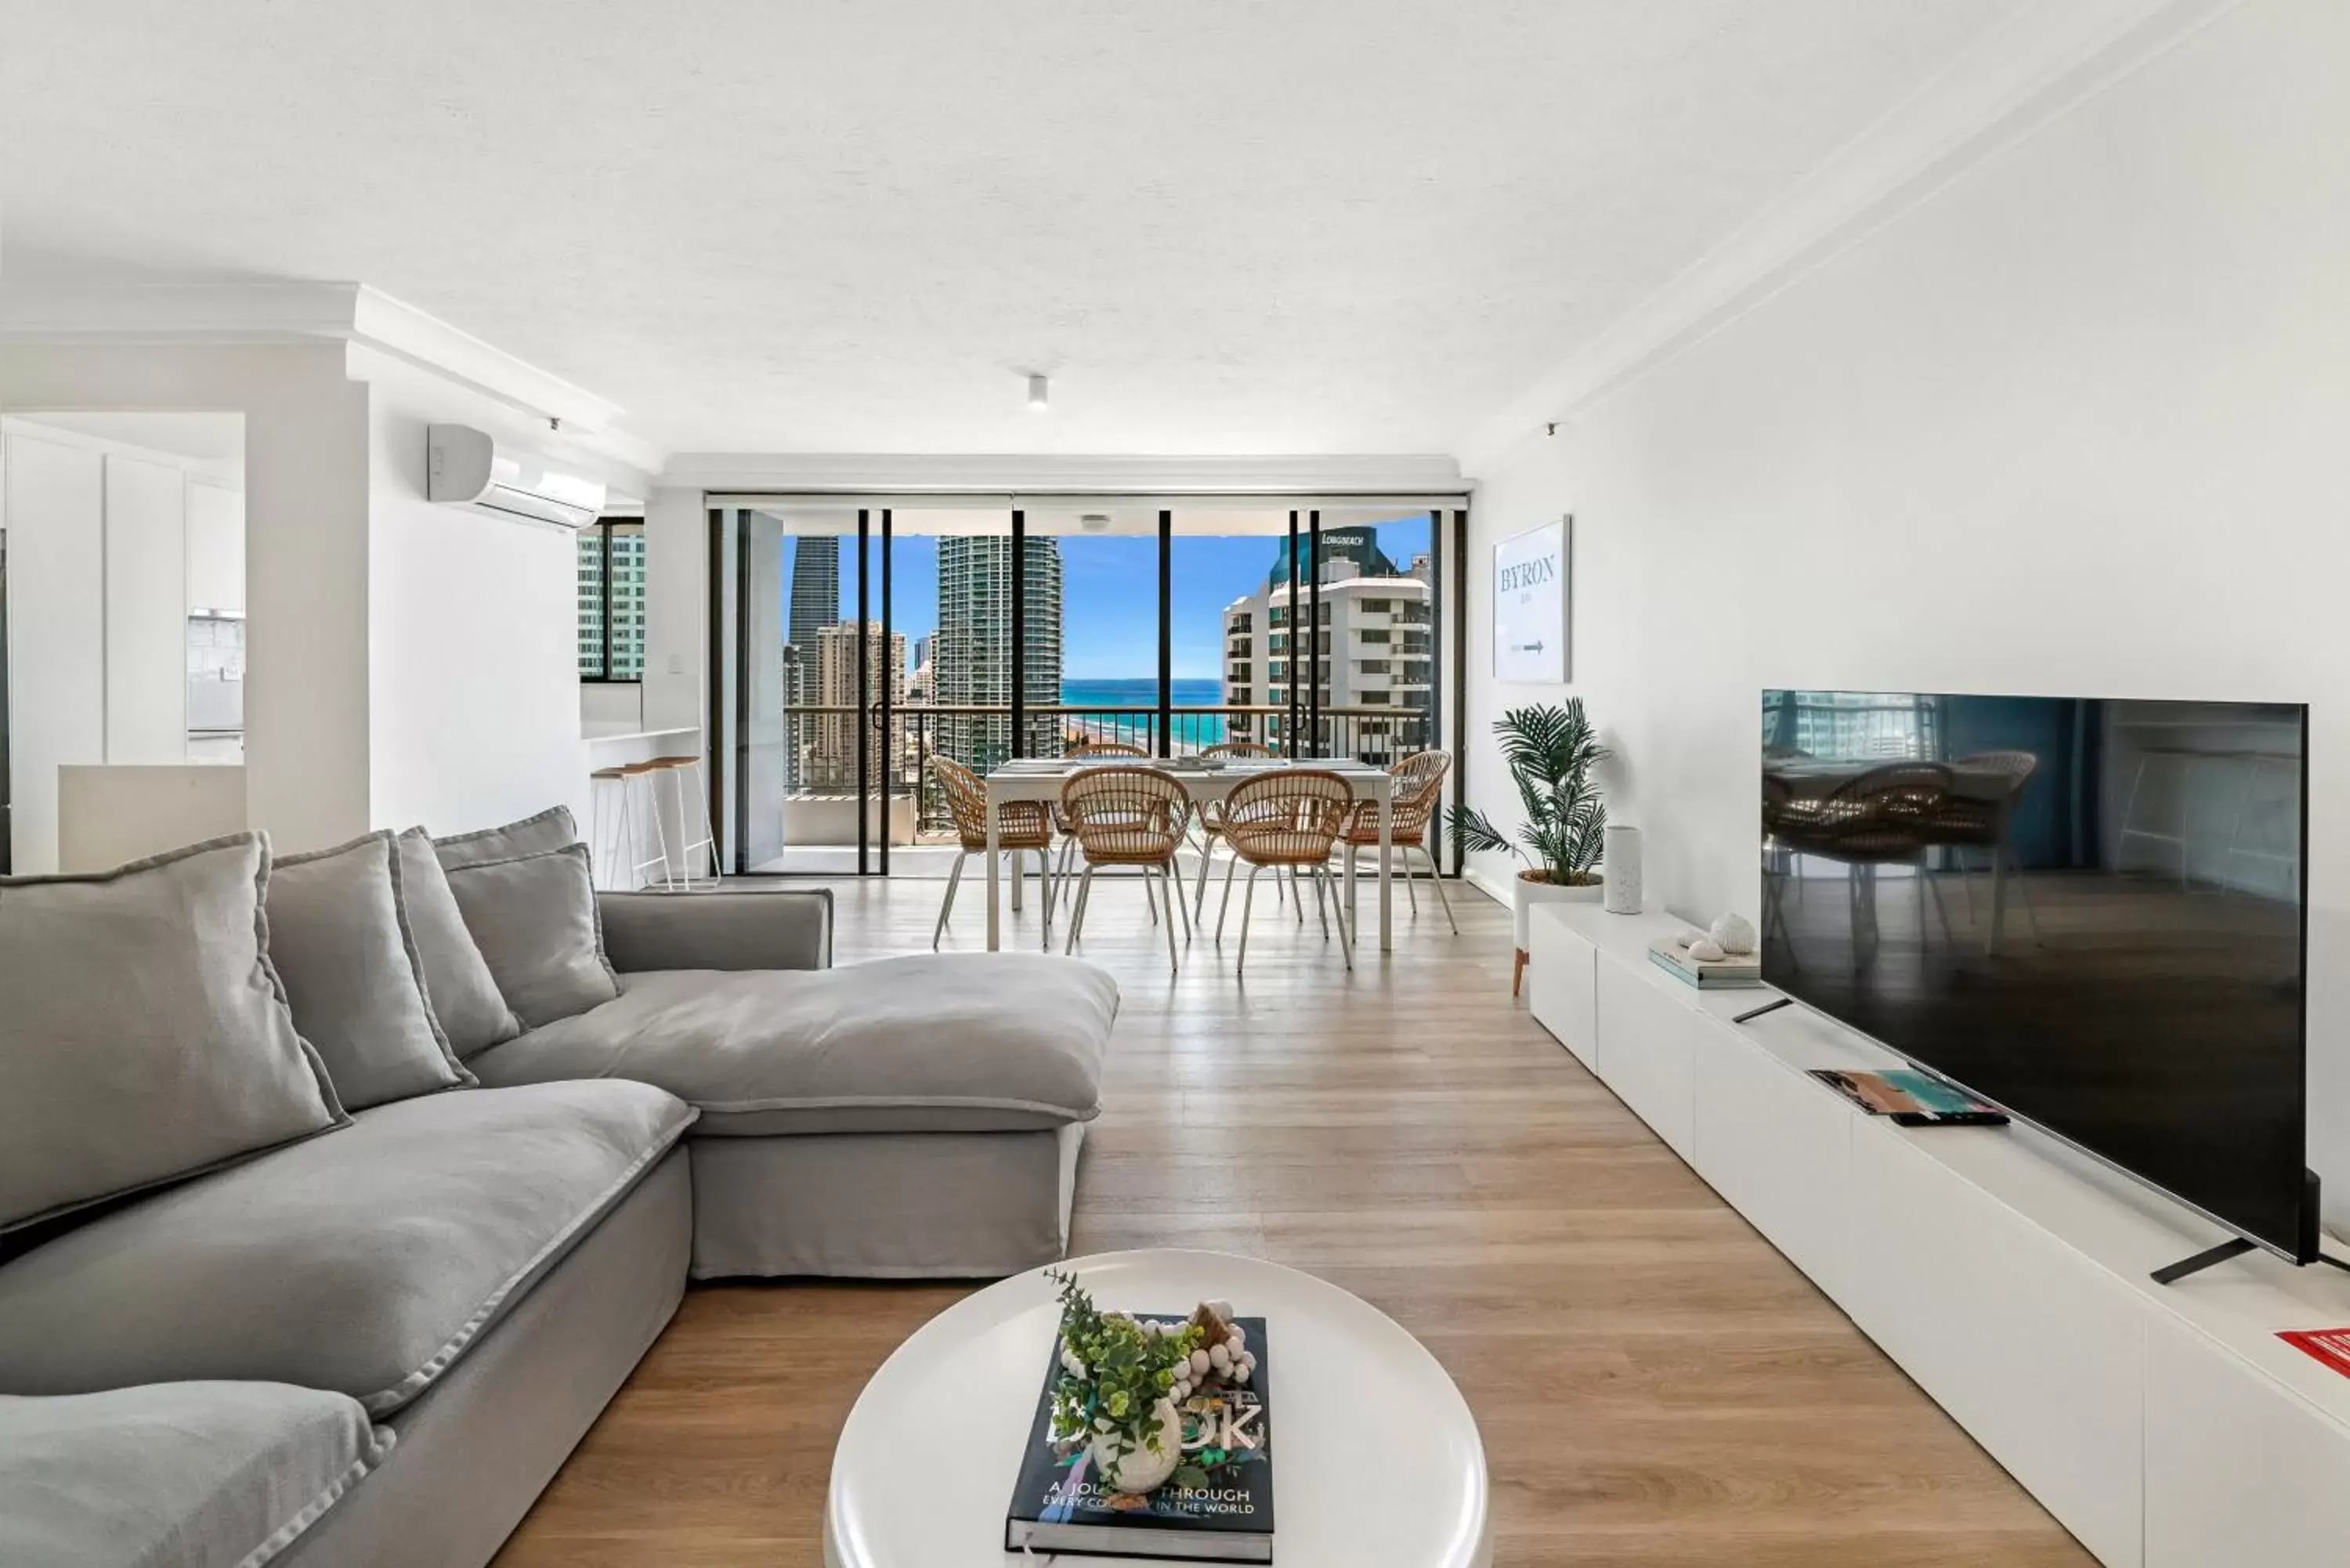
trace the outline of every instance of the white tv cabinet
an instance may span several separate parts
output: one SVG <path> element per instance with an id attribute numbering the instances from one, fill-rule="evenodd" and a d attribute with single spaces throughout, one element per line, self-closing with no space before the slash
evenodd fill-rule
<path id="1" fill-rule="evenodd" d="M 1738 1025 L 1731 1018 L 1773 999 L 1767 990 L 1696 991 L 1648 960 L 1648 941 L 1684 928 L 1667 916 L 1612 916 L 1594 905 L 1552 904 L 1534 909 L 1528 989 L 1533 1015 L 1833 1301 L 2109 1568 L 2340 1568 L 2350 1563 L 2350 1381 L 2274 1337 L 2276 1330 L 2350 1327 L 2350 1273 L 2251 1255 L 2164 1288 L 2148 1273 L 2225 1239 L 2216 1227 L 2029 1127 L 1907 1129 L 1867 1116 L 1806 1075 L 1806 1068 L 1899 1065 L 1871 1043 L 1799 1005 Z"/>

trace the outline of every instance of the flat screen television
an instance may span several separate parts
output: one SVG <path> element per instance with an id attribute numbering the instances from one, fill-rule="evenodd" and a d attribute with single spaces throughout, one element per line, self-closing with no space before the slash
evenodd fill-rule
<path id="1" fill-rule="evenodd" d="M 1937 1075 L 2181 1201 L 2246 1239 L 2299 1263 L 2314 1261 L 2317 1244 L 2315 1180 L 2304 1168 L 2306 710 L 2298 705 L 1932 693 L 1772 690 L 1762 694 L 1761 965 L 1765 981 Z"/>

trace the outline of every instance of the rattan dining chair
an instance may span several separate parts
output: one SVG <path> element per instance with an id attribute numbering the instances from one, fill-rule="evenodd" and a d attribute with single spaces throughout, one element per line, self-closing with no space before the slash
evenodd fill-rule
<path id="1" fill-rule="evenodd" d="M 1440 804 L 1443 782 L 1453 762 L 1450 752 L 1435 748 L 1404 757 L 1392 765 L 1390 844 L 1400 856 L 1404 880 L 1413 914 L 1417 915 L 1415 876 L 1410 864 L 1411 852 L 1418 851 L 1454 935 L 1460 934 L 1440 869 L 1427 844 L 1428 829 Z M 1376 852 L 1379 840 L 1379 805 L 1375 801 L 1358 802 L 1349 818 L 1343 839 L 1346 887 L 1353 889 L 1357 852 L 1367 847 Z"/>
<path id="2" fill-rule="evenodd" d="M 1250 779 L 1236 786 L 1226 798 L 1222 834 L 1233 857 L 1227 869 L 1216 934 L 1220 942 L 1228 910 L 1232 877 L 1241 863 L 1250 865 L 1235 973 L 1243 971 L 1255 878 L 1263 868 L 1309 872 L 1315 878 L 1325 936 L 1329 930 L 1328 905 L 1337 898 L 1329 883 L 1329 862 L 1355 805 L 1354 787 L 1341 774 L 1324 769 L 1292 768 Z M 1347 967 L 1352 969 L 1352 940 L 1341 909 L 1338 928 Z"/>
<path id="3" fill-rule="evenodd" d="M 1070 914 L 1066 951 L 1073 951 L 1081 937 L 1095 871 L 1104 866 L 1129 866 L 1139 868 L 1155 919 L 1158 900 L 1152 891 L 1154 877 L 1164 892 L 1169 908 L 1165 921 L 1171 973 L 1180 970 L 1174 925 L 1180 917 L 1189 936 L 1191 922 L 1180 894 L 1175 856 L 1184 843 L 1192 813 L 1191 800 L 1181 781 L 1164 770 L 1128 764 L 1085 768 L 1070 775 L 1062 785 L 1061 814 L 1086 865 Z"/>
<path id="4" fill-rule="evenodd" d="M 1951 768 L 1931 763 L 1893 763 L 1872 768 L 1838 786 L 1814 806 L 1799 814 L 1783 806 L 1774 836 L 1796 854 L 1821 857 L 1846 866 L 1856 946 L 1865 940 L 1873 948 L 1877 932 L 1876 871 L 1882 866 L 1907 866 L 1913 869 L 1918 888 L 1920 943 L 1929 937 L 1928 899 L 1950 940 L 1952 928 L 1931 863 L 1931 852 L 1942 840 L 1945 821 L 1953 795 Z"/>
<path id="5" fill-rule="evenodd" d="M 1205 886 L 1215 844 L 1222 835 L 1222 802 L 1212 800 L 1200 801 L 1195 831 L 1200 861 L 1192 910 L 1195 920 L 1203 913 Z M 1272 759 L 1275 754 L 1270 746 L 1253 741 L 1227 741 L 1204 745 L 1197 755 L 1206 759 Z"/>
<path id="6" fill-rule="evenodd" d="M 933 950 L 938 948 L 951 910 L 966 860 L 972 856 L 986 854 L 987 800 L 985 784 L 972 770 L 950 758 L 933 755 L 930 763 L 944 794 L 960 843 L 933 933 Z M 1052 836 L 1043 803 L 1032 801 L 1004 802 L 998 809 L 998 848 L 1012 855 L 1010 865 L 1015 879 L 1020 873 L 1019 855 L 1031 852 L 1037 856 L 1045 947 L 1050 948 L 1054 889 L 1046 863 Z"/>
<path id="7" fill-rule="evenodd" d="M 1076 852 L 1076 838 L 1059 801 L 1052 801 L 1046 806 L 1053 830 L 1060 836 L 1059 851 L 1052 875 L 1057 891 L 1066 897 Z M 1088 737 L 1064 745 L 1063 757 L 1073 759 L 1103 758 L 1148 759 L 1150 754 L 1146 749 L 1129 742 Z M 1155 924 L 1157 917 L 1154 904 L 1152 919 Z"/>

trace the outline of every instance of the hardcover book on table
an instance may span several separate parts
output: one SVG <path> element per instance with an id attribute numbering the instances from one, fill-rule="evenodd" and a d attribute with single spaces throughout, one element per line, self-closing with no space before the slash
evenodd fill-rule
<path id="1" fill-rule="evenodd" d="M 1083 1438 L 1055 1443 L 1051 1432 L 1053 1393 L 1061 1371 L 1056 1337 L 1048 1363 L 1006 1521 L 1005 1551 L 1150 1558 L 1172 1561 L 1272 1563 L 1274 1512 L 1267 1341 L 1263 1318 L 1235 1318 L 1259 1355 L 1249 1386 L 1198 1391 L 1181 1406 L 1183 1455 L 1173 1479 L 1152 1493 L 1139 1496 L 1117 1492 L 1096 1479 L 1088 1449 Z M 1158 1321 L 1179 1326 L 1184 1318 L 1160 1316 Z"/>
<path id="2" fill-rule="evenodd" d="M 1744 989 L 1762 985 L 1761 961 L 1756 954 L 1728 955 L 1715 960 L 1696 959 L 1672 937 L 1656 939 L 1649 946 L 1650 961 L 1678 979 L 1703 989 Z"/>

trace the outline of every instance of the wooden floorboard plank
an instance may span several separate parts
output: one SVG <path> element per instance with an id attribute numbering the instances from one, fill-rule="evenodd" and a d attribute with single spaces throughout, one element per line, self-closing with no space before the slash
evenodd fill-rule
<path id="1" fill-rule="evenodd" d="M 1449 933 L 1430 898 L 1417 920 L 1399 903 L 1397 952 L 1347 972 L 1315 925 L 1258 912 L 1243 981 L 1231 972 L 1237 933 L 1191 942 L 1178 977 L 1130 888 L 1096 898 L 1085 953 L 1118 974 L 1124 997 L 1099 1119 L 1089 1137 L 1074 1230 L 1078 1251 L 1178 1244 L 1243 1251 L 1315 1272 L 1389 1312 L 1448 1367 L 1478 1417 L 1488 1449 L 1498 1563 L 1589 1568 L 2085 1568 L 2089 1556 L 1842 1315 L 1510 999 L 1508 913 L 1465 888 L 1454 897 L 1462 934 Z M 785 1282 L 699 1287 L 500 1556 L 499 1568 L 814 1568 L 832 1445 L 864 1380 L 906 1336 L 970 1286 Z M 927 949 L 939 883 L 838 883 L 838 961 Z M 966 897 L 946 946 L 979 947 L 980 902 Z M 1006 928 L 1021 948 L 1037 945 L 1035 898 Z"/>

